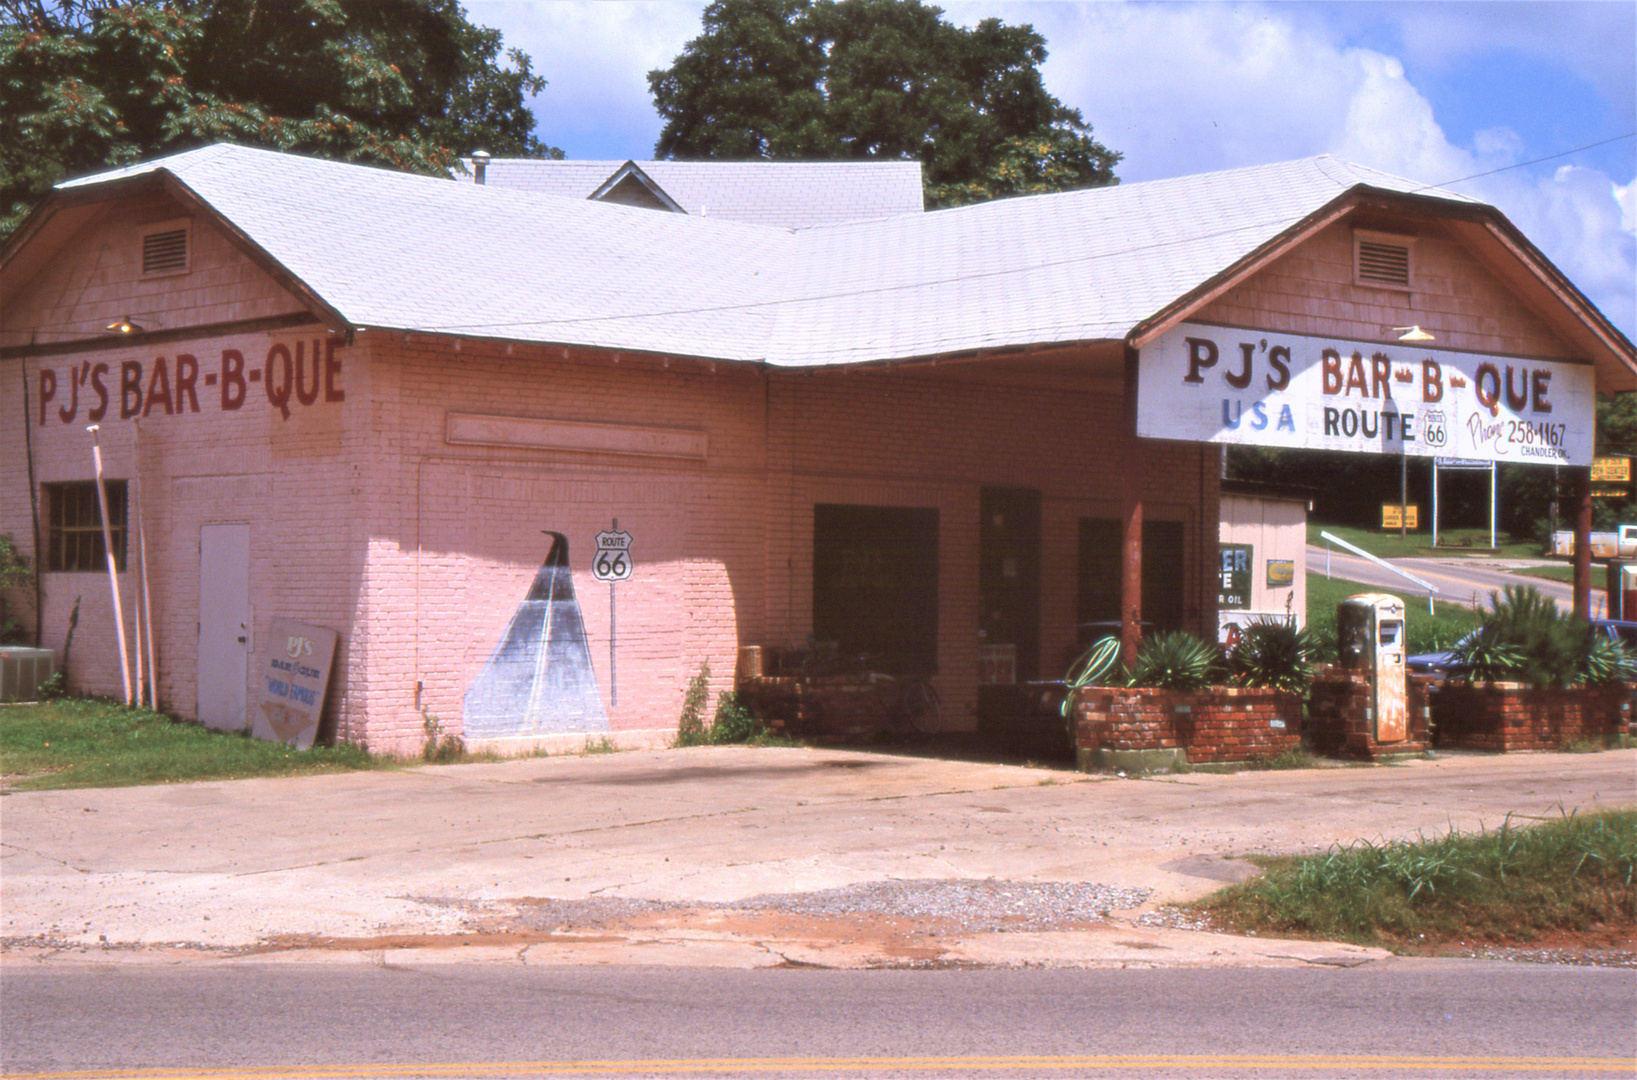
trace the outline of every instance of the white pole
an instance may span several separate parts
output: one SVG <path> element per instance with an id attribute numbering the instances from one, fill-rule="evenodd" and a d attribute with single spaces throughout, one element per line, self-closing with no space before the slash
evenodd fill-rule
<path id="1" fill-rule="evenodd" d="M 143 704 L 145 677 L 145 662 L 143 646 L 144 634 L 141 597 L 141 583 L 138 579 L 135 600 L 133 607 L 133 633 L 135 648 L 134 704 L 140 708 Z M 128 513 L 134 511 L 135 507 L 128 489 Z"/>
<path id="2" fill-rule="evenodd" d="M 1497 498 L 1496 469 L 1496 461 L 1490 460 L 1490 548 L 1494 551 L 1496 544 Z"/>
<path id="3" fill-rule="evenodd" d="M 110 584 L 125 704 L 127 708 L 132 707 L 133 697 L 128 652 L 118 578 L 116 555 L 112 546 L 108 503 L 103 481 L 102 461 L 97 433 L 101 425 L 92 424 L 87 429 L 93 436 L 93 459 L 96 485 L 101 516 L 101 525 Z"/>
<path id="4" fill-rule="evenodd" d="M 155 638 L 145 537 L 143 502 L 144 495 L 141 469 L 140 426 L 138 422 L 133 422 L 133 450 L 135 462 L 137 535 L 138 539 L 142 612 L 142 622 L 146 634 L 145 641 L 148 663 L 148 701 L 150 709 L 157 711 L 157 657 L 155 649 Z M 139 685 L 137 694 L 140 699 L 141 690 Z M 142 646 L 139 642 L 139 657 Z"/>
<path id="5" fill-rule="evenodd" d="M 1439 471 L 1438 460 L 1435 456 L 1432 460 L 1432 487 L 1431 498 L 1432 516 L 1431 520 L 1432 532 L 1432 545 L 1435 550 L 1438 544 L 1439 528 Z"/>
<path id="6" fill-rule="evenodd" d="M 154 641 L 154 628 L 143 518 L 139 512 L 137 521 L 144 625 L 146 629 L 146 646 L 148 657 L 148 691 L 149 707 L 157 712 L 157 658 Z"/>

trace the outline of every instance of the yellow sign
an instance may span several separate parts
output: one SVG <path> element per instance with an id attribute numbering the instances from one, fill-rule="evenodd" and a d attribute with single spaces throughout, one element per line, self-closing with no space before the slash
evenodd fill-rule
<path id="1" fill-rule="evenodd" d="M 1382 529 L 1418 528 L 1418 504 L 1412 504 L 1401 508 L 1400 504 L 1382 504 Z"/>
<path id="2" fill-rule="evenodd" d="M 1628 483 L 1631 478 L 1630 457 L 1594 457 L 1591 469 L 1591 479 L 1593 483 Z"/>

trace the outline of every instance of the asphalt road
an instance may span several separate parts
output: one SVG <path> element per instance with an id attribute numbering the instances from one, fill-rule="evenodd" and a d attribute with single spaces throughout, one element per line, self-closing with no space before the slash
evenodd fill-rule
<path id="1" fill-rule="evenodd" d="M 747 971 L 649 968 L 532 968 L 519 965 L 223 964 L 168 968 L 56 964 L 5 971 L 0 1049 L 6 1076 L 97 1078 L 213 1075 L 238 1077 L 753 1076 L 1054 1076 L 1267 1077 L 1631 1076 L 1637 1056 L 1632 1010 L 1637 971 L 1436 960 L 1392 960 L 1353 968 L 1109 970 Z"/>
<path id="2" fill-rule="evenodd" d="M 1572 588 L 1567 584 L 1511 573 L 1503 566 L 1516 565 L 1505 561 L 1448 559 L 1402 558 L 1388 561 L 1436 587 L 1439 591 L 1433 594 L 1434 604 L 1447 602 L 1469 607 L 1476 601 L 1487 606 L 1488 594 L 1504 589 L 1506 585 L 1530 584 L 1567 611 L 1573 608 Z M 1310 545 L 1307 549 L 1307 568 L 1310 575 L 1335 577 L 1389 590 L 1407 597 L 1428 596 L 1426 589 L 1367 560 L 1339 549 L 1326 550 L 1323 546 Z M 1594 572 L 1592 604 L 1594 617 L 1600 617 L 1602 600 L 1599 574 Z"/>

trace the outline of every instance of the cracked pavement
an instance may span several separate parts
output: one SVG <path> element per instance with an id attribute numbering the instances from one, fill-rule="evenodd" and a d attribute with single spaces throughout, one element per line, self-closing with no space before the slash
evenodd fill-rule
<path id="1" fill-rule="evenodd" d="M 4 795 L 0 809 L 0 963 L 71 960 L 230 962 L 235 956 L 372 963 L 392 954 L 537 963 L 644 963 L 738 966 L 1118 965 L 1364 963 L 1385 953 L 1334 944 L 1241 938 L 1152 923 L 1155 906 L 1197 898 L 1253 871 L 1241 856 L 1323 850 L 1333 844 L 1497 826 L 1510 814 L 1537 816 L 1637 803 L 1637 750 L 1575 755 L 1448 755 L 1391 766 L 1168 776 L 1142 779 L 825 749 L 714 747 L 403 769 L 395 772 Z"/>

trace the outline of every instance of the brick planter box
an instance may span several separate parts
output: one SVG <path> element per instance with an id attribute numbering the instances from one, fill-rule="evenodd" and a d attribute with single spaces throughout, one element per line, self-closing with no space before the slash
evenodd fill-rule
<path id="1" fill-rule="evenodd" d="M 1376 741 L 1374 718 L 1371 712 L 1368 676 L 1364 672 L 1332 666 L 1320 670 L 1311 683 L 1307 734 L 1313 749 L 1322 754 L 1376 760 L 1384 757 L 1423 753 L 1431 748 L 1428 678 L 1410 676 L 1407 688 L 1407 739 L 1386 743 Z"/>
<path id="2" fill-rule="evenodd" d="M 1632 686 L 1559 688 L 1532 688 L 1510 683 L 1448 683 L 1431 696 L 1431 713 L 1440 746 L 1499 751 L 1558 750 L 1573 739 L 1608 741 L 1626 730 L 1631 716 Z"/>
<path id="3" fill-rule="evenodd" d="M 1293 694 L 1267 689 L 1214 687 L 1193 691 L 1129 688 L 1085 687 L 1076 692 L 1074 708 L 1076 759 L 1080 769 L 1111 768 L 1146 771 L 1170 768 L 1180 763 L 1235 762 L 1275 756 L 1301 746 L 1302 698 Z"/>

